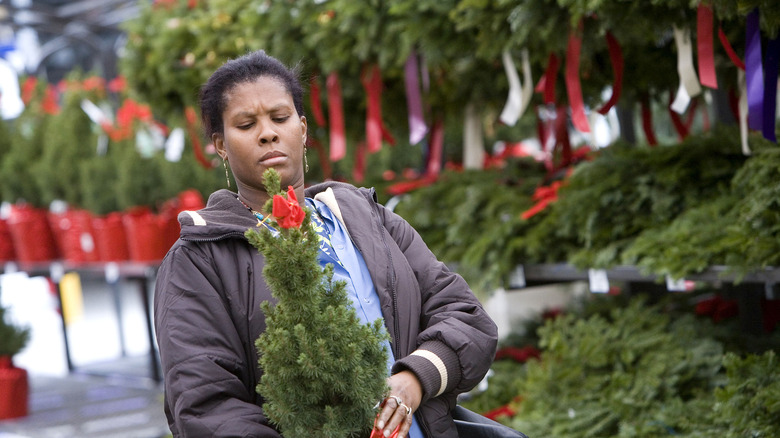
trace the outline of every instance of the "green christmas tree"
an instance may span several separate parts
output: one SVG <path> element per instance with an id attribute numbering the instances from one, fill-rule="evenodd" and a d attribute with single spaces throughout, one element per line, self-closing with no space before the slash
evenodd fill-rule
<path id="1" fill-rule="evenodd" d="M 350 304 L 344 281 L 333 281 L 333 268 L 330 264 L 323 271 L 317 260 L 319 241 L 311 222 L 310 211 L 300 209 L 291 189 L 286 199 L 281 195 L 279 174 L 270 168 L 263 174 L 267 192 L 275 196 L 264 205 L 265 221 L 279 232 L 277 236 L 262 224 L 246 232 L 247 239 L 265 256 L 264 276 L 277 303 L 264 302 L 261 307 L 266 316 L 267 329 L 255 342 L 260 354 L 259 365 L 265 371 L 256 389 L 265 399 L 264 410 L 269 419 L 279 427 L 286 437 L 368 437 L 377 411 L 373 409 L 386 391 L 386 369 L 387 353 L 381 342 L 388 337 L 380 319 L 368 325 L 361 324 Z M 281 217 L 277 204 L 291 212 L 289 216 Z"/>
<path id="2" fill-rule="evenodd" d="M 7 356 L 12 357 L 21 351 L 26 345 L 30 337 L 30 329 L 19 327 L 6 321 L 6 314 L 7 308 L 0 306 L 0 356 Z"/>

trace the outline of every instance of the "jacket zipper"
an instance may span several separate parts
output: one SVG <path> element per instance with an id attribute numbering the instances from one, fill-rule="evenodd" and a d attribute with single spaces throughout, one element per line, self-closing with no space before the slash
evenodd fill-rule
<path id="1" fill-rule="evenodd" d="M 181 237 L 181 240 L 187 241 L 198 242 L 212 242 L 222 240 L 229 237 L 244 237 L 244 234 L 239 232 L 231 232 L 213 237 Z"/>
<path id="2" fill-rule="evenodd" d="M 386 250 L 387 256 L 390 262 L 390 267 L 388 275 L 389 279 L 390 287 L 392 294 L 395 339 L 400 340 L 400 331 L 398 319 L 397 299 L 397 292 L 395 284 L 395 272 L 393 268 L 392 255 L 384 233 L 382 231 L 381 236 Z M 422 415 L 416 415 L 416 418 L 423 431 L 426 438 L 432 438 L 428 423 Z M 379 220 L 379 216 L 376 206 L 375 208 L 376 220 L 380 230 L 384 228 L 383 224 Z M 376 189 L 371 188 L 372 199 Z"/>
<path id="3" fill-rule="evenodd" d="M 388 280 L 392 298 L 394 327 L 394 338 L 398 343 L 400 340 L 400 331 L 398 319 L 397 296 L 397 292 L 395 282 L 395 274 L 391 251 L 386 239 L 385 233 L 381 231 L 385 228 L 380 221 L 376 205 L 374 201 L 374 212 L 376 216 L 376 220 L 389 262 L 388 276 Z M 374 200 L 375 196 L 375 189 L 372 188 L 370 192 L 371 197 L 369 201 Z M 396 347 L 396 352 L 395 359 L 398 359 L 400 352 Z"/>

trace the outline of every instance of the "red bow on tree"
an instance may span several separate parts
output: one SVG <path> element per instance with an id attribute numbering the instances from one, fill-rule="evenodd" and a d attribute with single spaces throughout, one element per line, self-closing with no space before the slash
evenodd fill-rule
<path id="1" fill-rule="evenodd" d="M 274 195 L 273 200 L 272 214 L 281 228 L 295 228 L 300 227 L 305 217 L 305 212 L 298 203 L 294 190 L 292 186 L 288 186 L 287 199 L 280 195 Z"/>

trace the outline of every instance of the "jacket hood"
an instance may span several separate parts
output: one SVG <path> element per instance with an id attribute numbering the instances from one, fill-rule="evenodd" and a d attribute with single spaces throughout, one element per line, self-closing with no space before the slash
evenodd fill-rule
<path id="1" fill-rule="evenodd" d="M 204 240 L 217 240 L 223 238 L 239 237 L 243 238 L 246 230 L 256 226 L 258 222 L 256 218 L 237 198 L 236 193 L 226 189 L 220 189 L 210 195 L 206 207 L 197 211 L 183 211 L 178 216 L 178 220 L 181 227 L 180 239 L 193 241 Z M 305 196 L 312 198 L 328 189 L 344 194 L 346 192 L 376 198 L 374 191 L 363 188 L 357 188 L 349 184 L 333 181 L 328 181 L 313 185 L 305 189 Z"/>
<path id="2" fill-rule="evenodd" d="M 214 240 L 222 238 L 243 236 L 246 230 L 257 225 L 257 219 L 238 199 L 236 193 L 226 189 L 222 189 L 210 194 L 206 207 L 197 211 L 183 211 L 177 216 L 181 227 L 180 237 L 184 240 Z"/>

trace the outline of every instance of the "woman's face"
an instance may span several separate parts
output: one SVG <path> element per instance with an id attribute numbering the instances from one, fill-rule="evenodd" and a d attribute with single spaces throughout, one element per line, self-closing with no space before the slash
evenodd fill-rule
<path id="1" fill-rule="evenodd" d="M 282 81 L 272 76 L 262 76 L 251 82 L 240 83 L 227 92 L 227 104 L 223 113 L 224 134 L 214 134 L 212 139 L 221 158 L 226 159 L 231 167 L 239 192 L 254 191 L 265 191 L 262 181 L 262 173 L 269 168 L 275 168 L 280 174 L 282 191 L 290 184 L 295 188 L 304 187 L 303 155 L 307 129 L 306 118 L 298 116 L 292 97 L 287 91 Z"/>

